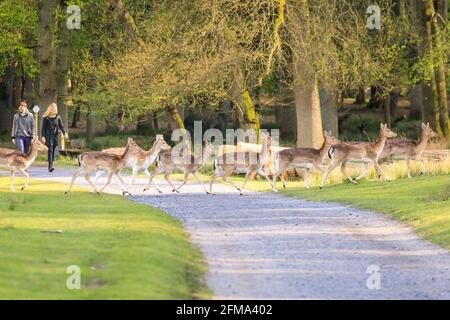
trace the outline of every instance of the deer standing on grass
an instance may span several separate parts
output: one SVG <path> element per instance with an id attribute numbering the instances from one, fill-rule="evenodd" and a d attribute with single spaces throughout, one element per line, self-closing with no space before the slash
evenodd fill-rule
<path id="1" fill-rule="evenodd" d="M 123 195 L 130 194 L 123 180 L 120 175 L 120 172 L 128 161 L 133 157 L 135 152 L 139 148 L 132 138 L 128 138 L 128 142 L 124 153 L 121 155 L 112 154 L 99 151 L 83 152 L 78 158 L 80 168 L 74 172 L 69 188 L 65 193 L 66 194 L 71 191 L 73 184 L 77 177 L 83 173 L 86 180 L 97 194 L 99 194 L 110 184 L 113 174 L 121 182 Z M 105 184 L 98 192 L 96 187 L 91 181 L 90 177 L 96 170 L 104 170 L 108 172 L 107 182 Z"/>
<path id="2" fill-rule="evenodd" d="M 379 136 L 376 142 L 366 142 L 348 143 L 342 142 L 335 145 L 330 149 L 329 153 L 331 160 L 331 162 L 324 174 L 319 188 L 322 188 L 330 172 L 339 165 L 341 165 L 341 173 L 349 179 L 353 184 L 357 184 L 357 180 L 368 174 L 366 172 L 354 180 L 346 171 L 346 165 L 348 161 L 359 161 L 368 162 L 373 164 L 379 178 L 387 180 L 378 162 L 379 157 L 385 145 L 387 138 L 391 138 L 397 136 L 397 134 L 388 128 L 386 124 L 381 123 Z"/>
<path id="3" fill-rule="evenodd" d="M 134 153 L 129 158 L 125 166 L 132 169 L 132 174 L 130 186 L 134 183 L 136 175 L 142 170 L 147 177 L 150 177 L 150 173 L 148 172 L 148 168 L 154 163 L 159 154 L 163 150 L 170 150 L 171 148 L 164 139 L 163 135 L 159 134 L 156 137 L 155 141 L 150 149 L 146 151 L 139 147 L 137 147 Z M 102 150 L 102 152 L 113 154 L 120 155 L 124 154 L 126 147 L 120 148 L 111 148 Z M 100 169 L 96 174 L 94 181 L 94 184 L 103 172 Z"/>
<path id="4" fill-rule="evenodd" d="M 178 192 L 187 182 L 189 175 L 192 174 L 197 182 L 201 184 L 207 194 L 209 193 L 204 185 L 199 178 L 197 173 L 200 168 L 203 167 L 207 160 L 215 152 L 214 145 L 210 141 L 206 141 L 202 151 L 201 159 L 193 155 L 188 155 L 175 160 L 171 152 L 167 151 L 160 154 L 157 160 L 157 164 L 158 168 L 152 172 L 149 178 L 149 186 L 144 191 L 148 190 L 153 181 L 153 178 L 164 171 L 164 178 L 173 188 L 172 192 Z M 184 177 L 183 182 L 177 189 L 169 179 L 170 174 L 177 168 L 183 171 Z M 160 193 L 163 192 L 153 183 L 156 190 Z"/>
<path id="5" fill-rule="evenodd" d="M 266 133 L 262 133 L 263 140 L 262 151 L 260 152 L 235 152 L 225 153 L 215 159 L 214 166 L 215 164 L 215 172 L 210 180 L 210 193 L 213 194 L 212 187 L 215 180 L 220 177 L 226 182 L 230 184 L 237 189 L 242 196 L 246 184 L 251 175 L 255 172 L 266 178 L 273 188 L 272 182 L 268 177 L 264 167 L 270 159 L 269 153 L 272 142 L 270 135 Z M 241 188 L 240 188 L 227 178 L 234 172 L 242 172 L 246 173 L 244 182 Z"/>
<path id="6" fill-rule="evenodd" d="M 419 161 L 421 164 L 421 170 L 420 174 L 425 173 L 425 166 L 423 158 L 422 159 L 421 154 L 425 149 L 429 138 L 436 137 L 438 136 L 436 132 L 431 129 L 429 123 L 426 124 L 422 123 L 421 126 L 421 131 L 419 139 L 417 141 L 409 139 L 401 139 L 387 140 L 383 150 L 379 158 L 383 159 L 394 156 L 402 157 L 406 160 L 407 168 L 407 174 L 408 178 L 411 178 L 410 169 L 410 161 L 413 160 Z"/>
<path id="7" fill-rule="evenodd" d="M 286 182 L 282 175 L 282 173 L 291 167 L 296 168 L 301 168 L 305 169 L 305 175 L 304 179 L 306 188 L 309 188 L 309 183 L 308 179 L 310 170 L 314 168 L 324 173 L 325 169 L 323 165 L 324 160 L 327 155 L 329 150 L 332 145 L 339 143 L 339 140 L 332 136 L 330 132 L 324 131 L 324 142 L 320 149 L 308 148 L 292 148 L 283 150 L 275 153 L 274 158 L 274 169 L 275 171 L 273 175 L 273 191 L 278 192 L 275 188 L 277 177 L 279 176 L 283 184 L 283 188 L 286 188 Z"/>
<path id="8" fill-rule="evenodd" d="M 37 137 L 34 137 L 31 142 L 30 148 L 27 154 L 21 152 L 16 150 L 4 148 L 0 148 L 0 166 L 6 166 L 10 172 L 10 191 L 15 191 L 14 186 L 14 177 L 16 172 L 18 171 L 23 174 L 26 178 L 25 184 L 21 189 L 21 191 L 28 187 L 29 178 L 29 174 L 25 171 L 34 161 L 39 151 L 46 151 L 48 150 L 47 146 L 40 141 Z"/>

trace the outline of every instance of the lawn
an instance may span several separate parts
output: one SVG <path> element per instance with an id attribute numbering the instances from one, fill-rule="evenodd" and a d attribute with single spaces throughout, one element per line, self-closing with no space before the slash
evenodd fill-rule
<path id="1" fill-rule="evenodd" d="M 11 193 L 7 190 L 9 181 L 5 176 L 0 178 L 0 299 L 181 299 L 208 298 L 210 295 L 202 280 L 205 268 L 200 251 L 192 246 L 180 222 L 152 207 L 131 202 L 119 196 L 107 195 L 96 196 L 77 189 L 72 194 L 64 196 L 65 185 L 57 183 L 32 180 L 28 191 Z M 70 290 L 66 288 L 66 281 L 69 276 L 66 272 L 69 265 L 78 265 L 81 271 L 81 290 Z M 24 179 L 17 178 L 17 187 Z M 63 233 L 54 233 L 60 229 Z"/>
<path id="2" fill-rule="evenodd" d="M 351 205 L 358 208 L 369 209 L 384 213 L 393 218 L 409 225 L 422 237 L 449 249 L 450 249 L 450 177 L 446 175 L 438 175 L 434 176 L 421 176 L 410 179 L 406 178 L 397 179 L 390 182 L 362 181 L 357 185 L 346 182 L 332 185 L 327 183 L 321 191 L 317 186 L 308 190 L 303 187 L 303 182 L 298 181 L 288 182 L 287 190 L 283 190 L 279 181 L 277 186 L 282 194 L 309 200 L 337 202 Z M 269 184 L 265 181 L 252 181 L 248 183 L 248 189 L 259 190 L 270 190 Z M 241 182 L 243 178 L 233 177 L 235 181 Z"/>

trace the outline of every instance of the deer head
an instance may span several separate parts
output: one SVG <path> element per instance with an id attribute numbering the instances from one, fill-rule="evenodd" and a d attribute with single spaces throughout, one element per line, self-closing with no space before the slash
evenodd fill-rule
<path id="1" fill-rule="evenodd" d="M 391 138 L 396 137 L 397 135 L 397 133 L 396 133 L 387 127 L 387 124 L 380 123 L 380 134 L 382 137 Z"/>
<path id="2" fill-rule="evenodd" d="M 37 149 L 39 151 L 48 151 L 48 147 L 37 138 L 39 137 L 34 137 L 31 142 L 33 147 Z"/>
<path id="3" fill-rule="evenodd" d="M 170 150 L 171 148 L 166 142 L 162 134 L 157 134 L 156 137 L 155 142 L 156 146 L 162 150 Z"/>
<path id="4" fill-rule="evenodd" d="M 423 135 L 428 138 L 438 137 L 438 134 L 432 129 L 430 127 L 429 123 L 426 124 L 424 123 L 421 124 L 422 131 L 422 135 Z"/>
<path id="5" fill-rule="evenodd" d="M 324 139 L 327 144 L 332 145 L 339 143 L 339 141 L 338 139 L 331 135 L 331 131 L 329 132 L 328 133 L 325 129 L 324 131 Z"/>

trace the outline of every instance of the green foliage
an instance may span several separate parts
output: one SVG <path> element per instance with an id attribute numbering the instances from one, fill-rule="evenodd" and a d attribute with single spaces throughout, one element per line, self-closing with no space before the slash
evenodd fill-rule
<path id="1" fill-rule="evenodd" d="M 36 46 L 37 37 L 38 15 L 37 10 L 38 0 L 23 0 L 19 1 L 11 0 L 2 0 L 0 3 L 0 24 L 1 28 L 0 39 L 0 77 L 4 72 L 6 67 L 10 65 L 12 61 L 20 61 L 26 75 L 33 76 L 37 70 L 36 61 L 30 49 Z"/>

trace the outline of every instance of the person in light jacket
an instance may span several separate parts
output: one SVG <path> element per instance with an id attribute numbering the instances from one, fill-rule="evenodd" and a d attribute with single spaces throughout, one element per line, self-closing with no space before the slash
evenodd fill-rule
<path id="1" fill-rule="evenodd" d="M 48 107 L 44 115 L 41 132 L 42 140 L 48 147 L 48 169 L 50 173 L 54 171 L 53 163 L 55 158 L 55 152 L 58 145 L 59 135 L 60 129 L 63 134 L 65 139 L 68 139 L 68 134 L 65 129 L 63 122 L 58 112 L 56 103 L 51 103 Z"/>
<path id="2" fill-rule="evenodd" d="M 14 143 L 18 150 L 23 153 L 28 153 L 31 143 L 32 139 L 36 134 L 35 122 L 32 113 L 28 112 L 27 103 L 25 100 L 21 100 L 18 108 L 18 112 L 13 116 L 12 131 L 11 136 L 13 145 Z"/>

